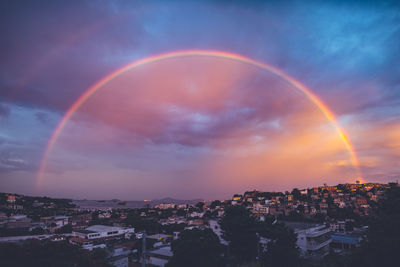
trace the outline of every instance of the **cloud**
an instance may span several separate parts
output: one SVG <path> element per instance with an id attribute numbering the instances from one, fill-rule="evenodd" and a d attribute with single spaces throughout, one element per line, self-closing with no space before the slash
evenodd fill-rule
<path id="1" fill-rule="evenodd" d="M 7 117 L 9 115 L 10 111 L 8 107 L 4 105 L 1 105 L 1 102 L 0 105 L 0 117 Z"/>
<path id="2" fill-rule="evenodd" d="M 324 176 L 324 181 L 349 180 L 356 173 L 352 166 L 332 166 L 331 162 L 350 160 L 350 155 L 331 123 L 316 106 L 292 85 L 276 75 L 244 63 L 220 58 L 187 57 L 156 62 L 124 73 L 102 87 L 85 102 L 66 125 L 47 160 L 49 170 L 44 173 L 43 184 L 47 183 L 56 170 L 60 170 L 58 182 L 69 186 L 82 176 L 89 177 L 81 183 L 91 183 L 100 171 L 106 184 L 104 173 L 118 173 L 118 179 L 135 187 L 138 192 L 150 194 L 149 189 L 150 183 L 155 193 L 165 189 L 167 184 L 184 183 L 190 188 L 204 188 L 219 187 L 219 193 L 232 192 L 242 186 L 244 177 L 249 186 L 283 188 L 291 183 L 316 183 Z M 230 180 L 230 187 L 221 187 L 221 182 Z"/>
<path id="3" fill-rule="evenodd" d="M 398 59 L 400 55 L 400 25 L 397 2 L 343 1 L 238 2 L 214 1 L 133 2 L 129 1 L 97 2 L 38 1 L 26 3 L 6 1 L 1 3 L 0 84 L 0 151 L 3 167 L 8 165 L 7 179 L 4 174 L 2 187 L 17 188 L 34 177 L 48 140 L 62 115 L 86 89 L 103 77 L 132 61 L 168 51 L 190 49 L 221 50 L 240 54 L 271 64 L 299 80 L 321 98 L 336 115 L 354 143 L 364 173 L 370 177 L 398 172 L 397 126 L 400 98 Z M 88 179 L 86 187 L 98 177 L 104 185 L 123 191 L 127 189 L 106 181 L 114 170 L 117 182 L 133 185 L 143 177 L 151 182 L 141 184 L 144 193 L 151 194 L 151 185 L 159 183 L 161 187 L 173 191 L 172 185 L 188 186 L 188 195 L 198 188 L 215 196 L 222 193 L 222 189 L 207 187 L 207 182 L 230 186 L 230 193 L 241 191 L 251 185 L 276 189 L 288 187 L 294 180 L 297 187 L 327 181 L 347 180 L 353 173 L 347 152 L 325 117 L 298 92 L 276 77 L 235 64 L 187 58 L 186 65 L 178 61 L 168 61 L 167 65 L 149 65 L 128 73 L 94 95 L 73 117 L 66 127 L 49 161 L 47 182 L 51 183 L 46 192 L 65 192 L 62 187 L 74 188 L 73 181 Z M 282 184 L 270 182 L 282 174 Z M 243 178 L 247 171 L 252 179 Z M 299 156 L 298 164 L 291 155 Z M 84 171 L 85 165 L 94 169 Z M 301 176 L 295 171 L 303 168 Z"/>
<path id="4" fill-rule="evenodd" d="M 7 3 L 0 32 L 5 38 L 0 51 L 3 60 L 0 66 L 2 72 L 0 97 L 9 101 L 64 111 L 87 88 L 97 80 L 117 68 L 137 59 L 166 51 L 193 48 L 224 50 L 241 53 L 272 64 L 295 76 L 323 96 L 339 88 L 349 91 L 363 91 L 362 86 L 369 81 L 378 83 L 377 93 L 393 100 L 393 86 L 397 85 L 399 74 L 396 66 L 398 55 L 399 25 L 396 10 L 390 6 L 355 3 L 338 4 L 334 2 L 321 3 L 315 2 L 305 3 L 295 1 L 289 5 L 284 3 L 230 4 L 218 4 L 206 1 L 201 3 L 190 2 L 183 4 L 176 1 L 167 5 L 160 3 L 148 3 L 144 4 L 121 2 L 110 4 L 76 2 L 68 3 L 55 1 L 52 5 Z M 363 104 L 367 107 L 383 103 L 365 102 L 354 92 L 355 108 Z M 69 19 L 72 12 L 75 20 Z M 54 20 L 58 23 L 47 23 Z"/>

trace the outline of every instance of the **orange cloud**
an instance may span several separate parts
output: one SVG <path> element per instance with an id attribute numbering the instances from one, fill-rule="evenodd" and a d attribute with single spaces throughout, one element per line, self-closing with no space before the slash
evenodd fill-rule
<path id="1" fill-rule="evenodd" d="M 164 195 L 176 195 L 181 187 L 188 194 L 195 192 L 202 196 L 233 193 L 251 188 L 280 190 L 296 186 L 320 185 L 324 182 L 346 182 L 355 180 L 356 170 L 350 165 L 331 163 L 349 161 L 351 156 L 331 123 L 317 107 L 291 84 L 274 74 L 247 64 L 226 59 L 188 57 L 156 62 L 126 72 L 106 84 L 82 105 L 65 127 L 56 144 L 48 162 L 49 168 L 62 169 L 60 186 L 71 186 L 78 179 L 83 187 L 98 181 L 124 191 L 129 184 L 144 196 L 165 190 Z M 87 166 L 83 171 L 81 165 L 83 160 Z M 52 175 L 47 173 L 45 181 Z"/>

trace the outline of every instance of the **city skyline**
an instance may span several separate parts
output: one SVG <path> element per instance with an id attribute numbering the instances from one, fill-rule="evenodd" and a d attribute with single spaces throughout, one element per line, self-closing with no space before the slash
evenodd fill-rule
<path id="1" fill-rule="evenodd" d="M 387 183 L 400 174 L 400 141 L 399 46 L 400 19 L 394 3 L 354 2 L 336 4 L 332 1 L 303 3 L 299 1 L 236 4 L 212 1 L 179 3 L 145 2 L 44 2 L 26 3 L 6 1 L 1 4 L 5 11 L 0 28 L 2 39 L 0 70 L 0 188 L 4 192 L 74 198 L 139 200 L 169 197 L 187 199 L 222 199 L 247 190 L 280 191 L 331 184 L 350 183 L 356 181 Z"/>

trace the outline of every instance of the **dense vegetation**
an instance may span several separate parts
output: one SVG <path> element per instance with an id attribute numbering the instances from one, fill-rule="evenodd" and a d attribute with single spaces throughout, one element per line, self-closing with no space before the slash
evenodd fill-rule
<path id="1" fill-rule="evenodd" d="M 184 267 L 188 266 L 195 267 L 201 267 L 205 266 L 212 267 L 218 267 L 224 265 L 222 256 L 223 248 L 217 235 L 212 230 L 208 229 L 203 230 L 199 229 L 195 229 L 191 230 L 185 230 L 180 234 L 180 238 L 172 242 L 172 250 L 174 254 L 168 263 L 166 267 Z"/>
<path id="2" fill-rule="evenodd" d="M 80 249 L 65 242 L 43 242 L 36 240 L 29 240 L 21 244 L 7 243 L 0 243 L 0 252 L 1 266 L 39 266 L 43 267 L 58 266 L 66 267 L 73 266 L 110 266 L 106 260 L 106 252 L 100 249 L 90 252 Z"/>

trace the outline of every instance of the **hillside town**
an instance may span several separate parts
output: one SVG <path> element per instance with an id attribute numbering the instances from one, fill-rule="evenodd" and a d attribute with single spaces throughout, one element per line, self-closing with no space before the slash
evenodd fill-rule
<path id="1" fill-rule="evenodd" d="M 381 200 L 386 198 L 386 192 L 392 187 L 398 188 L 398 183 L 385 184 L 373 183 L 357 183 L 351 184 L 341 184 L 334 186 L 325 185 L 318 187 L 281 192 L 263 192 L 255 190 L 233 195 L 231 200 L 200 201 L 195 204 L 176 204 L 172 198 L 167 202 L 154 205 L 144 204 L 141 208 L 107 207 L 84 207 L 73 204 L 72 200 L 43 197 L 35 197 L 4 193 L 0 193 L 0 243 L 5 244 L 11 243 L 16 244 L 30 241 L 53 243 L 64 243 L 91 252 L 103 249 L 105 261 L 114 266 L 166 266 L 174 254 L 172 246 L 174 240 L 179 240 L 183 231 L 204 230 L 209 229 L 217 236 L 222 247 L 229 247 L 230 243 L 227 232 L 226 222 L 220 222 L 228 217 L 226 213 L 229 209 L 240 208 L 246 211 L 255 222 L 266 225 L 283 224 L 296 235 L 296 248 L 300 253 L 301 257 L 310 262 L 318 262 L 332 252 L 342 255 L 349 254 L 360 246 L 365 238 L 369 223 L 369 218 L 376 214 Z M 272 239 L 267 235 L 263 235 L 261 230 L 257 230 L 255 242 L 255 259 L 260 262 L 261 254 L 266 252 Z M 221 249 L 221 253 L 229 258 L 229 252 Z"/>

